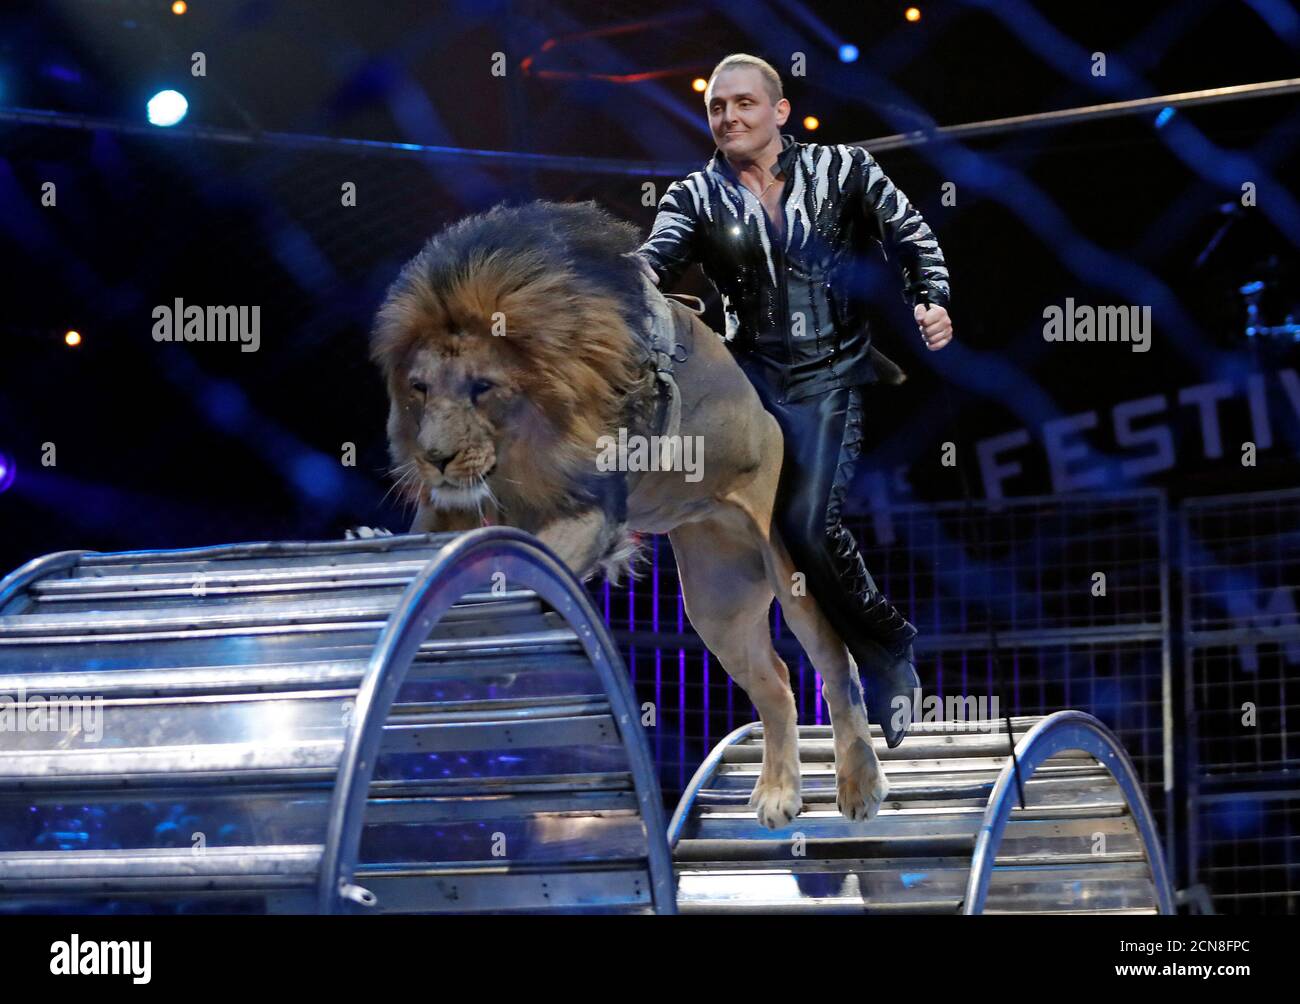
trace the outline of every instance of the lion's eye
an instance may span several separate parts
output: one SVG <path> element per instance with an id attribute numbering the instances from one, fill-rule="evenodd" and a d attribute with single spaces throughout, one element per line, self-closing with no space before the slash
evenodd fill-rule
<path id="1" fill-rule="evenodd" d="M 490 380 L 480 378 L 474 380 L 470 386 L 470 392 L 472 400 L 476 402 L 480 396 L 493 389 L 496 385 Z"/>
<path id="2" fill-rule="evenodd" d="M 422 396 L 427 396 L 429 388 L 427 384 L 421 381 L 415 380 L 411 380 L 411 389 Z"/>

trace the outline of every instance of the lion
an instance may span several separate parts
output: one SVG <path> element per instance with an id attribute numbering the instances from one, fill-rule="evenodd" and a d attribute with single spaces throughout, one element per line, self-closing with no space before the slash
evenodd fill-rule
<path id="1" fill-rule="evenodd" d="M 431 239 L 394 280 L 375 318 L 370 355 L 383 372 L 389 397 L 388 439 L 399 490 L 417 508 L 411 532 L 458 531 L 497 521 L 535 534 L 583 581 L 602 571 L 613 579 L 634 567 L 639 534 L 668 534 L 677 563 L 686 613 L 703 642 L 753 702 L 764 726 L 762 768 L 750 802 L 761 824 L 774 830 L 790 824 L 802 810 L 796 708 L 787 667 L 771 643 L 768 614 L 774 598 L 821 677 L 833 727 L 838 810 L 851 821 L 873 818 L 888 792 L 887 780 L 872 745 L 863 690 L 853 657 L 810 596 L 795 594 L 796 571 L 772 518 L 784 452 L 782 432 L 719 335 L 679 302 L 664 299 L 630 253 L 641 243 L 636 229 L 592 203 L 563 204 L 540 201 L 517 206 L 502 205 L 454 224 Z M 693 481 L 679 469 L 604 471 L 599 461 L 602 437 L 654 433 L 659 390 L 642 331 L 649 312 L 668 306 L 691 351 L 673 370 L 680 394 L 680 434 L 704 445 L 706 460 Z"/>

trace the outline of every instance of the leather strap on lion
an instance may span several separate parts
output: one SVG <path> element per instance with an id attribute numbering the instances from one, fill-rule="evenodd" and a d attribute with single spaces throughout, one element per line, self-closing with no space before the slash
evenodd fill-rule
<path id="1" fill-rule="evenodd" d="M 657 432 L 660 436 L 661 462 L 665 469 L 671 466 L 673 445 L 680 433 L 681 415 L 681 394 L 672 369 L 674 362 L 684 363 L 689 356 L 689 319 L 676 314 L 675 310 L 688 310 L 696 314 L 703 312 L 703 305 L 696 297 L 688 297 L 683 294 L 669 294 L 679 301 L 676 306 L 643 275 L 642 280 L 646 284 L 648 310 L 646 330 L 648 346 L 658 385 L 667 402 L 665 419 Z M 699 304 L 698 308 L 689 307 L 681 300 L 694 299 Z"/>

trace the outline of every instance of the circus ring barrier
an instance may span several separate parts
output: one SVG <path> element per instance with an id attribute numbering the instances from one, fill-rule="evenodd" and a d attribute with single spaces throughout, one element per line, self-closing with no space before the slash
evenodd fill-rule
<path id="1" fill-rule="evenodd" d="M 1090 715 L 1066 710 L 1041 718 L 1011 719 L 1026 805 L 1021 808 L 1004 722 L 964 722 L 980 730 L 956 733 L 942 723 L 917 723 L 899 748 L 889 750 L 875 726 L 872 739 L 891 784 L 883 809 L 869 823 L 849 823 L 836 810 L 832 741 L 830 726 L 801 726 L 799 739 L 804 812 L 785 830 L 759 829 L 747 804 L 762 760 L 762 725 L 746 724 L 720 742 L 692 779 L 669 826 L 678 883 L 678 909 L 684 913 L 852 913 L 885 914 L 1073 913 L 1170 914 L 1176 912 L 1160 845 L 1146 800 L 1126 753 L 1110 730 Z"/>
<path id="2" fill-rule="evenodd" d="M 660 795 L 634 697 L 610 637 L 572 574 L 533 537 L 512 528 L 492 527 L 461 534 L 420 534 L 353 541 L 241 544 L 184 550 L 111 553 L 61 552 L 34 560 L 0 582 L 0 912 L 674 912 L 673 883 Z"/>
<path id="3" fill-rule="evenodd" d="M 836 812 L 830 729 L 819 725 L 799 730 L 805 812 L 783 831 L 765 831 L 746 804 L 761 762 L 761 724 L 743 726 L 718 745 L 697 772 L 668 827 L 634 696 L 608 633 L 570 572 L 535 538 L 512 528 L 491 527 L 460 534 L 420 534 L 352 541 L 238 544 L 188 550 L 51 554 L 0 580 L 0 912 L 496 913 L 527 912 L 1171 913 L 1173 901 L 1147 803 L 1119 741 L 1098 721 L 1077 711 L 1012 721 L 1027 808 L 1020 808 L 1003 722 L 976 722 L 982 731 L 957 734 L 919 723 L 896 751 L 872 734 L 892 786 L 882 811 L 870 822 L 851 824 Z"/>

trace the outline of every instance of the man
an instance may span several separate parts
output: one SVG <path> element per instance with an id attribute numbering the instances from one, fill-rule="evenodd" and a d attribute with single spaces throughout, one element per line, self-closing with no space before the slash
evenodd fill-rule
<path id="1" fill-rule="evenodd" d="M 704 95 L 716 152 L 705 168 L 670 186 L 660 202 L 651 234 L 637 252 L 656 284 L 669 286 L 696 260 L 722 295 L 728 345 L 784 432 L 786 453 L 777 500 L 778 529 L 811 595 L 843 639 L 865 679 L 868 709 L 894 748 L 908 730 L 917 680 L 911 643 L 917 631 L 877 589 L 852 536 L 840 521 L 843 496 L 861 447 L 864 386 L 876 380 L 857 265 L 878 247 L 895 259 L 905 279 L 905 294 L 928 349 L 939 350 L 953 338 L 948 312 L 948 274 L 940 248 L 926 223 L 863 148 L 797 143 L 779 131 L 791 115 L 778 73 L 765 60 L 733 53 L 715 67 Z"/>

